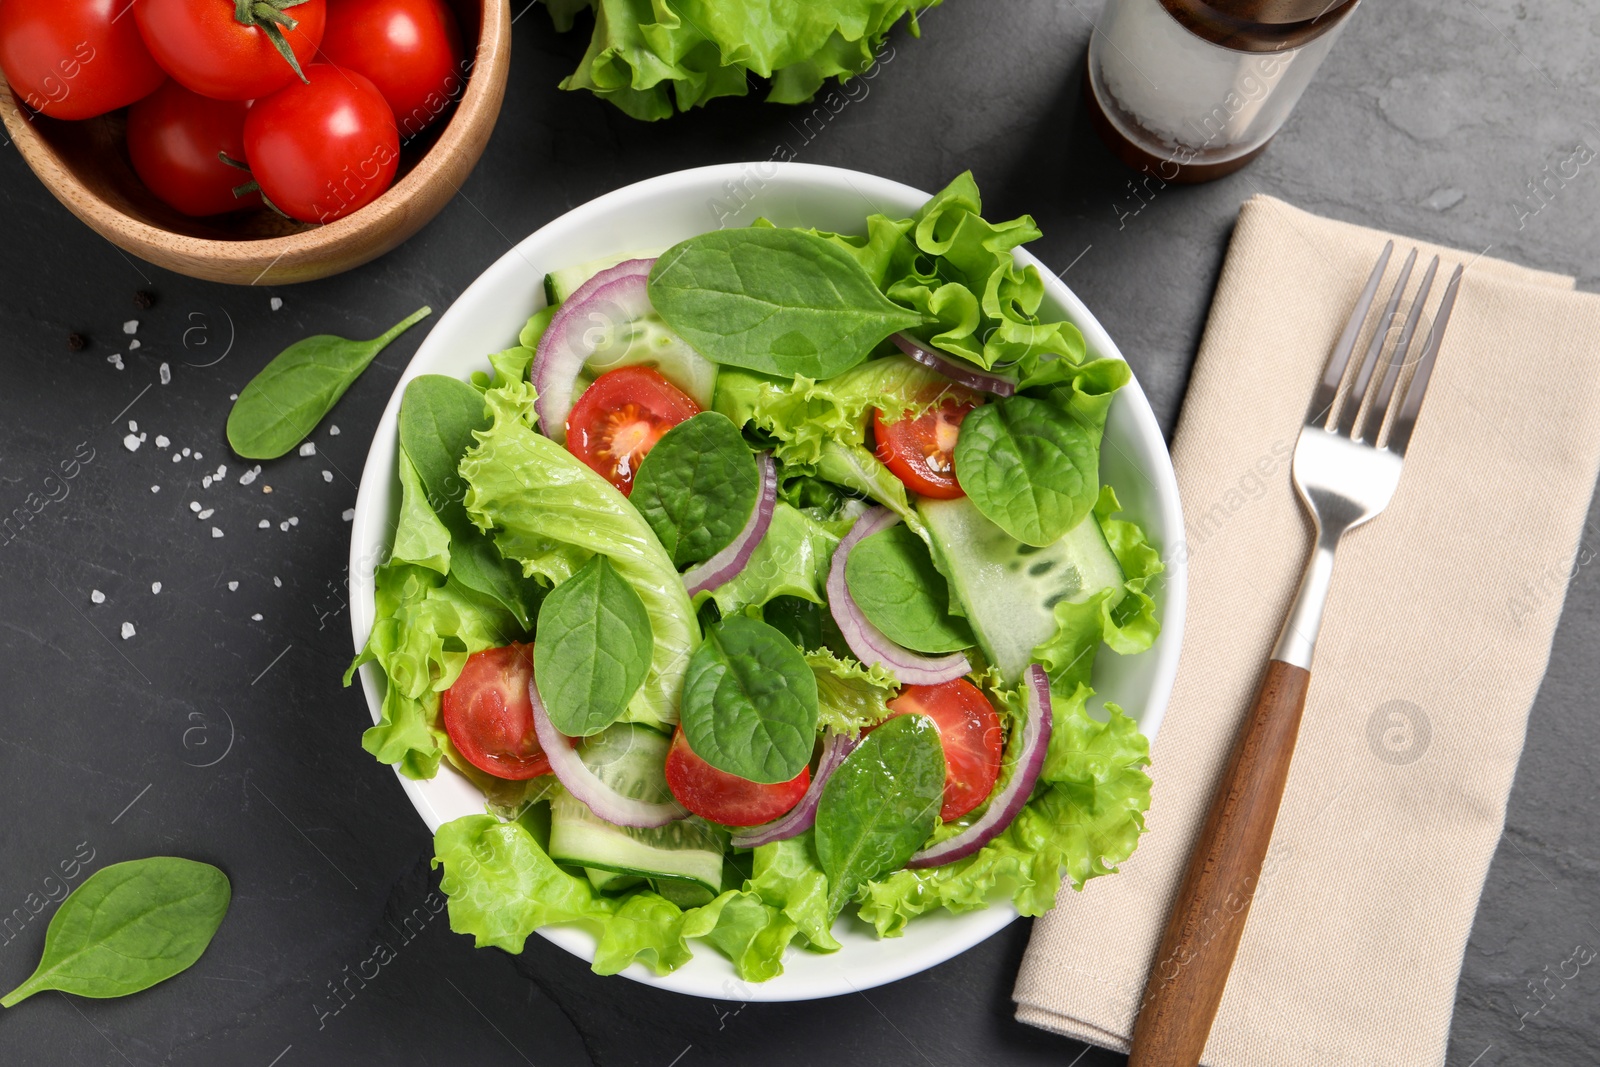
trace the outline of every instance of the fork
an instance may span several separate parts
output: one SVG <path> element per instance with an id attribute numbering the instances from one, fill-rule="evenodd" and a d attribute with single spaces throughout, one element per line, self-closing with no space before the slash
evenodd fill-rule
<path id="1" fill-rule="evenodd" d="M 1238 948 L 1284 790 L 1310 679 L 1310 667 L 1340 541 L 1345 533 L 1378 515 L 1392 499 L 1459 287 L 1463 267 L 1454 268 L 1405 389 L 1397 388 L 1440 262 L 1436 255 L 1428 266 L 1381 376 L 1377 369 L 1418 255 L 1414 248 L 1406 258 L 1347 390 L 1343 388 L 1353 353 L 1395 246 L 1386 243 L 1338 340 L 1311 399 L 1292 459 L 1293 482 L 1315 525 L 1315 544 L 1251 709 L 1237 739 L 1179 891 L 1149 977 L 1132 1036 L 1129 1067 L 1191 1067 L 1199 1063 Z"/>

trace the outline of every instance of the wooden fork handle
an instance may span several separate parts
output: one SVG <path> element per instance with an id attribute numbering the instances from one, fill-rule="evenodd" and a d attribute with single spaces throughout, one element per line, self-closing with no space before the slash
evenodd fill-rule
<path id="1" fill-rule="evenodd" d="M 1198 1065 L 1222 996 L 1258 883 L 1287 778 L 1310 678 L 1307 669 L 1270 659 L 1248 719 L 1241 730 L 1188 867 L 1151 972 L 1133 1033 L 1129 1067 L 1194 1067 Z"/>

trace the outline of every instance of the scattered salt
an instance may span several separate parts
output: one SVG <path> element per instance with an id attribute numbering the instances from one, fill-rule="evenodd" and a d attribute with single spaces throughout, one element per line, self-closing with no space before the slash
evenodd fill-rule
<path id="1" fill-rule="evenodd" d="M 342 520 L 346 522 L 352 522 L 355 516 L 355 510 L 352 508 L 343 510 L 342 515 Z"/>
<path id="2" fill-rule="evenodd" d="M 337 436 L 341 433 L 339 427 L 336 425 L 330 425 L 328 432 L 330 436 Z"/>
<path id="3" fill-rule="evenodd" d="M 138 433 L 138 423 L 134 420 L 129 420 L 127 425 L 130 432 Z"/>
<path id="4" fill-rule="evenodd" d="M 183 458 L 181 454 L 175 452 L 172 457 L 172 462 L 176 463 L 181 462 L 182 458 Z"/>
<path id="5" fill-rule="evenodd" d="M 162 583 L 159 581 L 154 581 L 151 586 L 152 595 L 159 594 L 162 588 Z"/>
<path id="6" fill-rule="evenodd" d="M 213 539 L 221 538 L 225 535 L 218 527 L 212 526 L 211 533 Z"/>
<path id="7" fill-rule="evenodd" d="M 181 456 L 187 457 L 191 455 L 191 449 L 185 446 L 181 451 Z"/>
<path id="8" fill-rule="evenodd" d="M 331 483 L 333 480 L 333 472 L 325 469 L 320 472 L 325 483 Z"/>
<path id="9" fill-rule="evenodd" d="M 219 465 L 215 473 L 214 478 L 215 480 L 219 480 L 225 477 L 227 472 L 227 468 L 226 465 Z"/>
<path id="10" fill-rule="evenodd" d="M 171 371 L 168 362 L 162 362 L 159 367 L 159 378 L 162 385 L 170 384 L 171 380 Z"/>
<path id="11" fill-rule="evenodd" d="M 124 322 L 122 328 L 125 334 L 132 335 L 136 333 L 139 324 L 137 319 Z"/>
<path id="12" fill-rule="evenodd" d="M 158 493 L 160 490 L 160 486 L 157 484 L 150 487 L 152 493 Z"/>
<path id="13" fill-rule="evenodd" d="M 137 349 L 141 347 L 141 342 L 137 339 L 133 339 L 128 342 L 128 347 L 130 351 Z"/>
<path id="14" fill-rule="evenodd" d="M 298 520 L 297 516 L 290 516 L 287 521 L 290 526 L 298 526 Z"/>
<path id="15" fill-rule="evenodd" d="M 287 532 L 291 525 L 286 521 L 279 523 L 280 531 Z"/>
<path id="16" fill-rule="evenodd" d="M 298 453 L 301 457 L 307 457 L 315 454 L 316 448 L 313 442 L 307 441 L 300 446 Z"/>
<path id="17" fill-rule="evenodd" d="M 270 520 L 266 519 L 261 519 L 258 524 L 258 528 L 263 529 L 268 529 L 271 525 Z"/>
<path id="18" fill-rule="evenodd" d="M 141 443 L 145 441 L 148 436 L 147 432 L 140 432 L 138 436 Z"/>
<path id="19" fill-rule="evenodd" d="M 245 471 L 239 478 L 239 484 L 243 486 L 247 486 L 253 483 L 261 472 L 261 468 L 258 464 L 253 469 Z"/>
<path id="20" fill-rule="evenodd" d="M 237 591 L 239 585 L 238 581 L 230 581 L 226 584 L 230 592 Z"/>
<path id="21" fill-rule="evenodd" d="M 124 365 L 121 354 L 114 353 L 107 357 L 107 362 L 115 366 L 119 371 L 124 369 Z"/>
<path id="22" fill-rule="evenodd" d="M 256 613 L 251 616 L 253 621 L 262 621 L 263 617 L 261 613 Z"/>
<path id="23" fill-rule="evenodd" d="M 164 449 L 170 445 L 170 440 L 164 435 L 158 434 L 155 440 L 156 447 L 159 448 Z"/>
<path id="24" fill-rule="evenodd" d="M 135 434 L 131 433 L 126 435 L 123 440 L 125 447 L 131 452 L 137 450 L 141 443 L 139 437 Z"/>
<path id="25" fill-rule="evenodd" d="M 278 576 L 274 576 L 273 581 L 275 587 L 281 588 L 282 584 L 281 580 Z"/>
<path id="26" fill-rule="evenodd" d="M 213 479 L 211 475 L 205 475 L 202 480 L 202 488 L 209 488 L 212 483 Z"/>
<path id="27" fill-rule="evenodd" d="M 203 459 L 203 454 L 197 451 L 193 453 L 193 457 L 196 461 Z"/>
<path id="28" fill-rule="evenodd" d="M 198 513 L 201 509 L 201 504 L 197 501 L 191 501 L 189 505 L 191 512 Z"/>
<path id="29" fill-rule="evenodd" d="M 238 398 L 238 393 L 233 393 L 235 394 L 230 394 L 230 400 L 235 402 Z"/>
<path id="30" fill-rule="evenodd" d="M 104 594 L 96 588 L 91 591 L 90 598 L 92 603 L 99 604 L 104 603 L 106 598 Z"/>
<path id="31" fill-rule="evenodd" d="M 124 621 L 121 626 L 121 637 L 125 640 L 132 638 L 136 633 L 135 628 L 131 622 Z"/>
<path id="32" fill-rule="evenodd" d="M 201 520 L 209 519 L 214 512 L 215 508 L 207 508 L 197 514 L 197 518 Z"/>
<path id="33" fill-rule="evenodd" d="M 280 310 L 283 305 L 283 301 L 280 297 L 274 296 L 270 299 L 269 303 L 271 310 L 276 311 Z"/>

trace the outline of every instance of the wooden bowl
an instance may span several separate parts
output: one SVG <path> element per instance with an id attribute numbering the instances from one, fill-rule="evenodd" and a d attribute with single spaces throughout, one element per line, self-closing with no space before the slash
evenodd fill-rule
<path id="1" fill-rule="evenodd" d="M 106 239 L 142 259 L 191 277 L 234 284 L 283 284 L 323 278 L 355 267 L 389 251 L 430 221 L 456 193 L 484 150 L 503 101 L 510 49 L 509 0 L 447 0 L 458 15 L 470 70 L 452 112 L 403 144 L 397 181 L 370 205 L 328 224 L 299 224 L 262 209 L 200 219 L 184 216 L 153 196 L 134 174 L 126 147 L 126 109 L 77 123 L 27 114 L 0 79 L 0 118 L 28 165 L 64 206 Z"/>

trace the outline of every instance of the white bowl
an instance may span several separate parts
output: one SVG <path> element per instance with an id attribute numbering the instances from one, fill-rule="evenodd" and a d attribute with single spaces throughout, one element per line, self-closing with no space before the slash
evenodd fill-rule
<path id="1" fill-rule="evenodd" d="M 403 389 L 414 376 L 433 373 L 467 377 L 474 369 L 488 370 L 486 355 L 512 345 L 529 315 L 545 304 L 541 281 L 548 271 L 631 249 L 666 246 L 720 226 L 747 225 L 761 215 L 780 225 L 797 225 L 859 233 L 869 212 L 908 217 L 930 194 L 881 177 L 829 166 L 770 162 L 703 167 L 649 179 L 599 197 L 553 220 L 496 261 L 441 316 L 400 379 L 375 432 L 356 504 L 350 562 L 351 619 L 356 648 L 363 646 L 374 621 L 374 566 L 386 556 L 400 499 L 396 463 L 398 413 Z M 732 1001 L 796 1001 L 845 994 L 894 981 L 937 965 L 996 933 L 1018 916 L 1004 899 L 986 909 L 955 916 L 942 911 L 917 918 L 901 937 L 879 941 L 862 921 L 844 916 L 834 931 L 843 947 L 832 955 L 791 948 L 782 975 L 759 985 L 739 981 L 727 960 L 708 945 L 698 945 L 693 960 L 662 978 L 635 964 L 621 974 L 649 985 L 692 995 Z M 1182 525 L 1176 482 L 1168 453 L 1148 401 L 1135 380 L 1119 391 L 1109 414 L 1102 452 L 1101 479 L 1115 487 L 1128 515 L 1140 521 L 1158 549 L 1181 543 Z M 1102 648 L 1092 680 L 1099 695 L 1121 705 L 1153 740 L 1173 685 L 1183 627 L 1187 571 L 1182 554 L 1173 554 L 1157 595 L 1163 630 L 1153 649 L 1125 658 Z M 444 765 L 432 781 L 399 780 L 430 830 L 458 817 L 484 812 L 483 796 L 467 780 Z M 1092 355 L 1122 358 L 1113 341 L 1072 290 L 1024 250 L 1018 259 L 1038 265 L 1046 287 L 1046 309 L 1079 325 Z M 539 929 L 544 938 L 585 959 L 592 959 L 595 942 L 591 934 L 572 926 Z M 374 721 L 379 718 L 384 684 L 380 670 L 370 663 L 360 673 Z"/>

